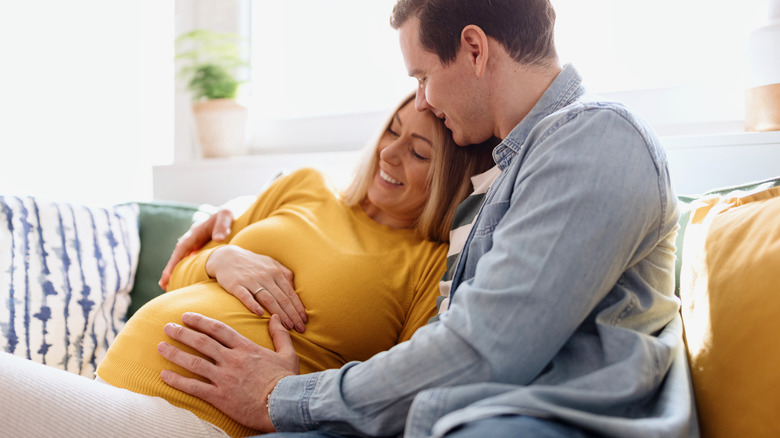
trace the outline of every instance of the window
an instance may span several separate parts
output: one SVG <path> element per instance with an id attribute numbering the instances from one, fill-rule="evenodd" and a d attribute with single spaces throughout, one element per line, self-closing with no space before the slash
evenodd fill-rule
<path id="1" fill-rule="evenodd" d="M 563 62 L 572 62 L 582 73 L 590 90 L 628 103 L 647 116 L 662 135 L 711 129 L 739 129 L 743 118 L 747 36 L 766 16 L 767 0 L 570 0 L 552 0 L 557 12 L 556 42 Z M 281 2 L 253 2 L 251 14 L 252 56 L 250 144 L 254 151 L 333 149 L 355 149 L 371 138 L 386 113 L 406 93 L 415 89 L 414 81 L 408 78 L 398 46 L 397 33 L 388 23 L 395 0 L 297 0 Z"/>
<path id="2" fill-rule="evenodd" d="M 398 42 L 397 32 L 389 26 L 389 20 L 395 0 L 298 0 L 294 1 L 252 3 L 252 37 L 251 126 L 257 128 L 249 134 L 253 149 L 304 149 L 316 144 L 333 149 L 356 149 L 371 138 L 389 109 L 393 108 L 402 97 L 415 89 L 416 84 L 406 73 Z"/>
<path id="3" fill-rule="evenodd" d="M 253 5 L 252 15 L 253 67 L 252 81 L 258 85 L 251 90 L 255 101 L 268 103 L 257 110 L 262 117 L 283 119 L 384 110 L 389 105 L 395 104 L 399 94 L 414 90 L 415 84 L 406 74 L 399 47 L 397 33 L 388 23 L 395 0 L 297 0 L 281 2 L 267 2 Z"/>
<path id="4" fill-rule="evenodd" d="M 767 19 L 767 0 L 746 0 L 742 2 L 727 0 L 552 0 L 557 12 L 556 42 L 562 61 L 574 63 L 583 75 L 590 91 L 623 101 L 637 108 L 654 124 L 661 134 L 698 133 L 709 130 L 741 130 L 744 117 L 744 91 L 747 87 L 746 74 L 748 65 L 747 48 L 749 32 Z"/>

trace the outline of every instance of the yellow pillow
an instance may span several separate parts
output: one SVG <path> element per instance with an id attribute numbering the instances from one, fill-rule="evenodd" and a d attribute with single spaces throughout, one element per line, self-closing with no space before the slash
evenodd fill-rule
<path id="1" fill-rule="evenodd" d="M 700 199 L 691 204 L 690 220 L 685 230 L 680 292 L 686 339 L 702 437 L 749 437 L 780 436 L 780 186 L 750 193 L 736 193 Z"/>

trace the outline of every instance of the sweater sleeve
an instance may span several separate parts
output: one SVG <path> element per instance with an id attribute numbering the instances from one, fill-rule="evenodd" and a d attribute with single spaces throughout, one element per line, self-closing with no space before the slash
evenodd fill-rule
<path id="1" fill-rule="evenodd" d="M 252 205 L 233 222 L 230 233 L 223 242 L 210 241 L 204 247 L 181 260 L 175 267 L 170 278 L 168 290 L 172 290 L 187 286 L 210 279 L 205 267 L 207 260 L 215 250 L 230 243 L 234 236 L 243 229 L 253 223 L 263 219 L 270 215 L 286 202 L 297 196 L 294 189 L 312 178 L 323 178 L 321 174 L 312 169 L 303 169 L 287 175 L 280 177 L 271 183 L 267 190 L 261 193 Z"/>
<path id="2" fill-rule="evenodd" d="M 437 313 L 436 306 L 436 299 L 440 296 L 439 283 L 446 269 L 446 260 L 447 244 L 440 244 L 434 247 L 434 243 L 426 243 L 434 248 L 425 259 L 421 258 L 420 269 L 417 282 L 414 288 L 411 304 L 407 312 L 405 321 L 398 339 L 399 343 L 410 339 L 416 330 L 423 326 Z"/>

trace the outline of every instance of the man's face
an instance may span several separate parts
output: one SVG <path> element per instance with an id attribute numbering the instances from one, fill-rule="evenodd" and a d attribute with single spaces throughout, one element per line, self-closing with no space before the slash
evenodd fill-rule
<path id="1" fill-rule="evenodd" d="M 461 49 L 454 62 L 446 65 L 442 64 L 437 55 L 422 48 L 419 42 L 419 19 L 413 17 L 400 27 L 399 34 L 401 49 L 409 75 L 418 80 L 418 88 L 416 92 L 415 108 L 420 111 L 428 109 L 445 122 L 445 126 L 451 130 L 456 143 L 462 146 L 484 142 L 493 135 L 487 112 L 483 110 L 482 103 L 486 94 L 480 87 L 483 85 L 476 76 L 466 53 Z"/>

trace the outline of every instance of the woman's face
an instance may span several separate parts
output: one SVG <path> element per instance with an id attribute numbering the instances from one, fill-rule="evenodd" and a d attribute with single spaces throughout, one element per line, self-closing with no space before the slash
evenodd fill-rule
<path id="1" fill-rule="evenodd" d="M 419 112 L 415 109 L 412 101 L 397 111 L 387 130 L 382 135 L 377 145 L 378 163 L 371 186 L 368 191 L 368 200 L 370 204 L 366 209 L 370 216 L 379 222 L 397 228 L 405 228 L 410 226 L 416 221 L 429 197 L 427 178 L 434 152 L 433 141 L 436 135 L 436 125 L 438 121 L 430 111 Z"/>

